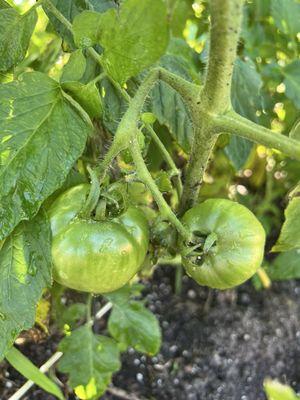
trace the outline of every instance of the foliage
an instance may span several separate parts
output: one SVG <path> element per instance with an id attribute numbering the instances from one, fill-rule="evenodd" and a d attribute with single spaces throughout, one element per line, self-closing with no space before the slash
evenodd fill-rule
<path id="1" fill-rule="evenodd" d="M 151 356 L 159 351 L 161 336 L 158 321 L 141 300 L 142 287 L 129 281 L 138 269 L 135 279 L 148 275 L 159 259 L 177 256 L 215 257 L 217 248 L 226 268 L 239 264 L 229 286 L 241 283 L 258 271 L 256 278 L 268 275 L 271 280 L 299 278 L 300 242 L 299 231 L 295 221 L 299 220 L 300 137 L 299 133 L 300 101 L 299 35 L 300 5 L 297 0 L 242 1 L 220 0 L 203 1 L 197 0 L 41 0 L 35 3 L 0 0 L 0 360 L 6 356 L 21 331 L 40 323 L 39 315 L 35 319 L 36 307 L 47 287 L 52 299 L 52 313 L 58 329 L 66 335 L 59 345 L 64 354 L 57 369 L 69 375 L 69 385 L 80 399 L 92 399 L 104 393 L 113 375 L 120 367 L 120 353 L 130 346 Z M 99 238 L 89 237 L 93 251 L 80 260 L 76 283 L 87 282 L 86 291 L 93 292 L 101 280 L 108 282 L 110 290 L 123 285 L 119 290 L 105 295 L 112 309 L 107 322 L 107 335 L 94 334 L 93 299 L 84 297 L 69 304 L 62 304 L 64 288 L 53 282 L 57 277 L 53 264 L 54 259 L 62 259 L 61 245 L 75 226 L 79 227 L 73 252 L 78 255 L 88 240 L 83 225 L 89 230 L 98 229 Z M 209 209 L 205 216 L 212 230 L 191 228 L 182 216 L 196 204 L 213 198 L 218 207 L 229 201 L 252 217 L 251 222 L 236 212 L 215 213 Z M 112 262 L 112 256 L 100 246 L 105 226 L 110 240 L 117 242 L 116 232 L 122 224 L 125 241 L 134 247 L 136 260 L 132 273 L 127 273 L 131 264 L 127 252 L 118 244 L 114 250 L 126 274 L 120 285 L 114 285 L 120 272 Z M 140 242 L 139 225 L 131 221 L 127 214 L 138 208 L 150 230 L 150 241 Z M 90 181 L 81 197 L 75 201 L 76 213 L 70 217 L 69 189 Z M 49 224 L 48 217 L 58 198 L 62 198 L 57 219 L 64 229 L 56 236 L 55 223 Z M 282 389 L 292 399 L 290 389 L 266 381 L 266 394 L 273 400 Z M 248 246 L 249 233 L 253 226 L 259 226 L 260 234 L 256 244 Z M 251 250 L 259 252 L 258 262 L 248 270 L 244 258 L 251 258 Z M 210 272 L 210 279 L 203 282 L 211 287 L 227 288 Z M 224 236 L 230 235 L 230 250 L 220 247 L 220 228 Z M 259 269 L 265 234 L 261 222 L 267 237 L 263 270 Z M 198 273 L 189 273 L 199 282 Z"/>

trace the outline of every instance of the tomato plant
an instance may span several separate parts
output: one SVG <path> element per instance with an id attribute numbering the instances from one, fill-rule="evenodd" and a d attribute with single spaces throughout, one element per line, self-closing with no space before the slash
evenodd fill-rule
<path id="1" fill-rule="evenodd" d="M 300 165 L 299 118 L 300 101 L 299 56 L 300 6 L 298 0 L 209 0 L 64 0 L 12 1 L 0 0 L 0 350 L 0 359 L 6 358 L 27 377 L 58 398 L 63 398 L 60 389 L 24 360 L 13 345 L 22 331 L 29 329 L 36 323 L 49 330 L 35 312 L 43 309 L 48 316 L 51 301 L 56 330 L 66 335 L 58 346 L 63 354 L 57 369 L 69 376 L 68 385 L 80 399 L 96 399 L 106 391 L 114 373 L 120 369 L 120 353 L 129 347 L 153 356 L 160 350 L 161 335 L 157 319 L 140 298 L 143 290 L 140 281 L 149 280 L 155 267 L 176 263 L 175 290 L 179 295 L 184 271 L 199 284 L 222 290 L 240 285 L 251 278 L 255 288 L 268 288 L 273 281 L 300 277 L 299 258 L 300 239 L 297 221 L 300 217 L 299 188 Z M 106 334 L 95 333 L 95 296 L 99 297 L 109 315 Z M 68 289 L 86 293 L 85 303 L 61 304 L 70 298 Z"/>

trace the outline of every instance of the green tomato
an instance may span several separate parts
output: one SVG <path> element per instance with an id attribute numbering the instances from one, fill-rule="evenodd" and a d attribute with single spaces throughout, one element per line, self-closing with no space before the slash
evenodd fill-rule
<path id="1" fill-rule="evenodd" d="M 148 223 L 142 212 L 134 207 L 130 207 L 121 215 L 111 220 L 99 221 L 81 218 L 80 213 L 91 186 L 87 184 L 82 184 L 68 190 L 58 197 L 50 208 L 49 213 L 53 238 L 52 243 L 53 274 L 56 281 L 64 286 L 81 291 L 96 293 L 105 293 L 114 291 L 126 284 L 138 271 L 147 253 L 149 238 Z"/>
<path id="2" fill-rule="evenodd" d="M 194 246 L 193 250 L 183 247 L 183 264 L 188 274 L 199 284 L 208 286 L 212 288 L 225 289 L 233 287 L 242 283 L 254 275 L 263 260 L 265 240 L 265 231 L 260 223 L 251 211 L 242 205 L 232 201 L 224 199 L 209 199 L 187 211 L 183 217 L 182 221 L 189 230 L 193 233 L 198 245 Z"/>

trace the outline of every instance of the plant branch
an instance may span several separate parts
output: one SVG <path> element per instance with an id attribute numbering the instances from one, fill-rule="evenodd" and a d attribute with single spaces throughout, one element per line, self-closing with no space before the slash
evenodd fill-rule
<path id="1" fill-rule="evenodd" d="M 106 154 L 102 162 L 98 168 L 98 174 L 100 182 L 103 182 L 109 167 L 115 157 L 129 146 L 129 142 L 133 132 L 136 133 L 137 123 L 143 108 L 144 103 L 148 94 L 156 81 L 158 76 L 158 71 L 155 70 L 149 74 L 142 83 L 137 90 L 134 97 L 129 99 L 129 105 L 121 120 L 109 150 Z"/>
<path id="2" fill-rule="evenodd" d="M 191 236 L 189 232 L 182 224 L 177 218 L 165 200 L 163 196 L 159 190 L 145 164 L 143 157 L 142 157 L 136 135 L 132 135 L 132 138 L 130 142 L 130 149 L 132 156 L 133 160 L 135 164 L 138 176 L 141 180 L 148 188 L 151 192 L 161 212 L 175 227 L 179 233 L 185 240 L 189 241 Z"/>
<path id="3" fill-rule="evenodd" d="M 43 0 L 42 4 L 66 27 L 73 35 L 72 24 L 72 23 L 66 19 L 62 13 L 56 8 L 50 0 Z"/>
<path id="4" fill-rule="evenodd" d="M 180 198 L 182 194 L 182 190 L 181 173 L 179 169 L 176 166 L 171 156 L 158 136 L 151 125 L 147 124 L 145 124 L 145 126 L 151 137 L 153 141 L 154 141 L 165 160 L 169 168 L 170 168 L 171 176 L 175 178 L 175 184 L 179 199 Z"/>
<path id="5" fill-rule="evenodd" d="M 231 111 L 226 114 L 214 118 L 216 129 L 221 133 L 227 132 L 250 140 L 270 148 L 273 148 L 282 152 L 294 159 L 300 160 L 300 142 L 296 140 L 274 132 L 251 121 L 241 116 L 233 111 Z"/>
<path id="6" fill-rule="evenodd" d="M 242 10 L 243 0 L 210 0 L 211 16 L 210 41 L 209 59 L 207 72 L 203 87 L 200 91 L 197 103 L 198 107 L 193 117 L 197 119 L 194 123 L 195 129 L 193 141 L 186 173 L 186 177 L 180 204 L 180 213 L 184 212 L 191 207 L 197 201 L 204 174 L 216 141 L 217 137 L 214 130 L 214 125 L 212 119 L 212 115 L 223 114 L 231 105 L 230 98 L 231 82 L 240 26 L 242 17 Z"/>

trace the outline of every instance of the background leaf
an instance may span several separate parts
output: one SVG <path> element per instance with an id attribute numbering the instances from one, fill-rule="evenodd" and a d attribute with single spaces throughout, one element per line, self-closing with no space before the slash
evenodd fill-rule
<path id="1" fill-rule="evenodd" d="M 298 120 L 293 126 L 289 134 L 290 137 L 296 140 L 300 140 L 300 120 Z"/>
<path id="2" fill-rule="evenodd" d="M 37 14 L 35 9 L 31 10 L 24 15 L 20 15 L 16 10 L 5 3 L 1 3 L 0 6 L 0 71 L 6 71 L 18 64 L 25 57 L 29 44 L 30 39 L 37 21 Z"/>
<path id="3" fill-rule="evenodd" d="M 264 389 L 266 393 L 267 397 L 268 400 L 299 400 L 299 398 L 293 390 L 292 388 L 287 385 L 284 385 L 279 382 L 275 380 L 271 380 L 267 379 L 264 383 Z"/>
<path id="4" fill-rule="evenodd" d="M 24 222 L 18 226 L 16 230 L 5 240 L 0 251 L 0 360 L 9 349 L 18 335 L 22 330 L 31 328 L 35 321 L 36 305 L 42 294 L 43 289 L 51 284 L 51 233 L 49 224 L 44 213 L 40 212 L 30 223 Z"/>
<path id="5" fill-rule="evenodd" d="M 122 2 L 119 12 L 111 9 L 102 14 L 93 13 L 88 11 L 83 13 L 76 18 L 74 22 L 74 32 L 77 44 L 93 45 L 96 41 L 103 47 L 104 51 L 102 57 L 105 70 L 113 79 L 120 83 L 124 83 L 131 77 L 135 76 L 140 72 L 158 60 L 161 55 L 165 52 L 169 38 L 166 8 L 163 0 L 145 0 L 141 2 L 140 0 L 126 0 Z"/>
<path id="6" fill-rule="evenodd" d="M 266 270 L 271 280 L 279 280 L 300 279 L 300 249 L 296 249 L 279 254 L 272 263 Z"/>
<path id="7" fill-rule="evenodd" d="M 53 4 L 66 19 L 72 23 L 76 15 L 80 14 L 83 10 L 94 10 L 99 12 L 103 12 L 110 8 L 117 6 L 116 2 L 112 0 L 62 0 L 50 0 Z M 63 39 L 68 45 L 71 49 L 75 49 L 75 46 L 72 34 L 47 8 L 45 5 L 44 9 L 49 19 L 55 30 Z"/>
<path id="8" fill-rule="evenodd" d="M 67 64 L 66 63 L 62 71 L 62 75 L 60 81 L 61 83 L 71 81 L 79 81 L 83 76 L 86 69 L 86 60 L 81 49 L 72 52 L 71 54 Z"/>
<path id="9" fill-rule="evenodd" d="M 271 0 L 271 14 L 274 19 L 276 25 L 278 29 L 282 32 L 291 36 L 296 36 L 300 29 L 299 25 L 300 17 L 300 3 L 296 0 Z"/>
<path id="10" fill-rule="evenodd" d="M 188 19 L 194 16 L 192 5 L 192 0 L 168 0 L 168 11 L 171 31 L 174 37 L 183 37 L 183 31 L 185 27 L 187 19 Z"/>
<path id="11" fill-rule="evenodd" d="M 276 252 L 285 251 L 296 249 L 300 249 L 300 232 L 299 227 L 296 221 L 300 221 L 300 197 L 295 197 L 290 201 L 288 206 L 285 211 L 285 221 L 283 225 L 281 230 L 280 235 L 275 245 L 273 246 L 272 251 Z"/>
<path id="12" fill-rule="evenodd" d="M 193 127 L 188 110 L 181 96 L 176 91 L 163 81 L 158 81 L 154 88 L 152 89 L 147 107 L 148 111 L 151 111 L 157 118 L 160 124 L 167 127 L 172 137 L 182 148 L 185 152 L 189 151 L 193 134 Z M 159 61 L 159 65 L 191 82 L 199 83 L 200 77 L 196 71 L 196 67 L 194 63 L 194 53 L 182 39 L 171 39 L 167 52 Z"/>
<path id="13" fill-rule="evenodd" d="M 241 115 L 255 122 L 259 122 L 256 113 L 257 110 L 262 110 L 262 103 L 260 91 L 262 87 L 262 81 L 260 76 L 257 72 L 254 64 L 251 60 L 245 61 L 237 58 L 235 65 L 232 82 L 232 88 L 231 99 L 234 110 Z M 229 145 L 226 146 L 225 151 L 227 155 L 237 170 L 241 169 L 247 160 L 254 144 L 247 140 L 231 134 Z"/>
<path id="14" fill-rule="evenodd" d="M 283 70 L 283 73 L 285 78 L 283 82 L 284 83 L 286 88 L 285 92 L 286 96 L 292 100 L 297 108 L 300 109 L 300 60 L 296 60 L 286 66 Z"/>
<path id="15" fill-rule="evenodd" d="M 122 349 L 124 349 L 130 346 L 141 352 L 142 352 L 152 355 L 158 353 L 161 343 L 161 333 L 158 321 L 152 312 L 145 308 L 142 302 L 133 300 L 130 299 L 130 287 L 128 286 L 106 296 L 113 304 L 113 309 L 109 317 L 108 324 L 108 328 L 110 333 L 119 343 Z"/>
<path id="16" fill-rule="evenodd" d="M 17 81 L 6 84 L 0 86 L 0 211 L 0 240 L 7 236 L 20 221 L 32 218 L 37 212 L 43 201 L 62 185 L 68 173 L 77 159 L 81 154 L 85 146 L 87 136 L 91 129 L 74 108 L 63 98 L 60 85 L 42 73 L 34 72 L 25 74 Z"/>
<path id="17" fill-rule="evenodd" d="M 90 326 L 86 325 L 75 330 L 61 341 L 59 348 L 64 354 L 59 363 L 58 368 L 61 372 L 69 374 L 69 383 L 72 388 L 82 393 L 88 394 L 88 392 L 93 395 L 84 398 L 94 398 L 99 396 L 104 393 L 111 380 L 112 373 L 118 371 L 120 367 L 119 352 L 118 348 L 114 340 L 107 337 L 94 334 Z"/>

